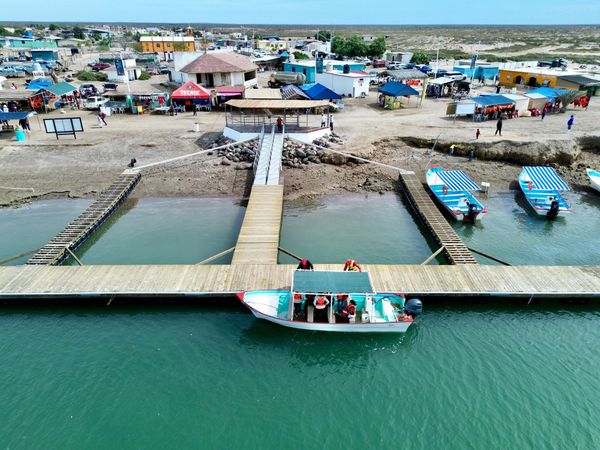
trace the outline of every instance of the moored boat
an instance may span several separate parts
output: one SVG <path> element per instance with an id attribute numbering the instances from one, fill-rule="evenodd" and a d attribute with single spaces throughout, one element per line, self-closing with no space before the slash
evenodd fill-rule
<path id="1" fill-rule="evenodd" d="M 480 187 L 460 170 L 454 170 L 446 171 L 438 167 L 432 167 L 427 171 L 426 180 L 428 185 L 438 201 L 451 215 L 455 220 L 462 221 L 469 221 L 474 222 L 481 219 L 487 212 L 485 206 L 471 193 L 480 189 Z"/>
<path id="2" fill-rule="evenodd" d="M 554 168 L 542 166 L 525 166 L 519 176 L 519 185 L 531 207 L 538 216 L 544 216 L 550 219 L 554 219 L 561 213 L 570 213 L 571 209 L 561 194 L 561 191 L 568 191 L 569 187 L 559 176 Z"/>
<path id="3" fill-rule="evenodd" d="M 405 332 L 413 322 L 414 318 L 422 312 L 422 305 L 419 299 L 413 299 L 406 302 L 403 295 L 390 293 L 376 293 L 373 289 L 367 272 L 343 272 L 294 270 L 292 287 L 288 289 L 248 291 L 237 295 L 256 317 L 287 327 L 305 330 L 336 332 Z"/>
<path id="4" fill-rule="evenodd" d="M 590 179 L 591 186 L 596 190 L 600 192 L 600 172 L 592 169 L 586 169 L 587 174 Z"/>

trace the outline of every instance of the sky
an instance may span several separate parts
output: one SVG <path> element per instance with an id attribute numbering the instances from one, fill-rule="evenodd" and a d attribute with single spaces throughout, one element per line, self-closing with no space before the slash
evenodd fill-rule
<path id="1" fill-rule="evenodd" d="M 525 4 L 521 1 L 506 1 L 428 0 L 424 2 L 409 2 L 405 0 L 259 0 L 109 0 L 79 3 L 68 0 L 28 0 L 25 8 L 1 8 L 0 21 L 49 22 L 133 22 L 258 24 L 392 24 L 532 24 L 536 25 L 555 24 L 587 24 L 600 22 L 600 0 L 547 0 Z"/>

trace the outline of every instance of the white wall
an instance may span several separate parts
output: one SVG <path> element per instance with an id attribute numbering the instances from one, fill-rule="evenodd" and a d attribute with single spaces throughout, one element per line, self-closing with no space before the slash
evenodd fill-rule
<path id="1" fill-rule="evenodd" d="M 316 82 L 325 86 L 340 95 L 347 96 L 360 97 L 363 92 L 368 96 L 369 88 L 369 77 L 365 75 L 363 78 L 357 78 L 340 74 L 324 72 L 320 74 L 316 74 Z"/>

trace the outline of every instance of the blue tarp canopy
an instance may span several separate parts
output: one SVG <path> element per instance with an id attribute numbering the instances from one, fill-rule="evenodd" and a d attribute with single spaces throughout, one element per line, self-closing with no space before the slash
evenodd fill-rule
<path id="1" fill-rule="evenodd" d="M 370 293 L 374 292 L 367 272 L 358 272 L 354 271 L 344 272 L 320 271 L 310 271 L 296 270 L 294 273 L 292 288 L 294 292 L 307 293 Z"/>
<path id="2" fill-rule="evenodd" d="M 449 191 L 475 191 L 481 189 L 478 185 L 469 178 L 466 175 L 463 171 L 459 170 L 451 170 L 449 171 L 440 171 L 436 173 L 442 180 L 448 188 Z"/>
<path id="3" fill-rule="evenodd" d="M 484 95 L 470 99 L 472 101 L 480 105 L 484 106 L 507 105 L 514 104 L 515 102 L 508 98 L 501 95 L 494 94 L 492 95 Z"/>
<path id="4" fill-rule="evenodd" d="M 32 90 L 37 90 L 48 87 L 53 85 L 53 81 L 50 79 L 38 78 L 40 79 L 36 79 L 32 80 L 28 85 L 27 83 L 27 89 Z"/>
<path id="5" fill-rule="evenodd" d="M 524 170 L 533 183 L 532 188 L 538 190 L 553 190 L 568 191 L 569 189 L 568 185 L 560 178 L 554 168 L 541 166 L 525 166 Z"/>
<path id="6" fill-rule="evenodd" d="M 319 83 L 315 83 L 313 84 L 308 84 L 299 86 L 304 92 L 307 95 L 313 100 L 338 100 L 342 98 L 341 96 L 328 88 Z"/>
<path id="7" fill-rule="evenodd" d="M 418 91 L 407 85 L 396 81 L 389 81 L 379 89 L 379 92 L 385 95 L 396 97 L 402 96 L 419 95 Z"/>
<path id="8" fill-rule="evenodd" d="M 547 87 L 542 87 L 530 91 L 526 94 L 539 94 L 545 97 L 550 99 L 554 99 L 565 93 L 572 92 L 572 90 L 566 89 L 562 89 Z"/>
<path id="9" fill-rule="evenodd" d="M 32 113 L 30 112 L 0 112 L 0 120 L 3 121 L 15 120 L 19 120 L 23 119 L 27 117 Z"/>

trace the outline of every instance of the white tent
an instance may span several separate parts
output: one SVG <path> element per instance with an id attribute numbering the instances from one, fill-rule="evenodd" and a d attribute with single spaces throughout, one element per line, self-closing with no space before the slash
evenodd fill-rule
<path id="1" fill-rule="evenodd" d="M 532 109 L 535 108 L 539 110 L 543 109 L 546 103 L 549 101 L 548 98 L 538 93 L 526 93 L 525 96 L 530 99 L 529 100 L 529 105 L 528 109 Z"/>
<path id="2" fill-rule="evenodd" d="M 527 111 L 529 108 L 530 98 L 522 95 L 514 94 L 501 94 L 505 97 L 515 102 L 515 109 L 519 111 L 520 112 Z"/>
<path id="3" fill-rule="evenodd" d="M 0 76 L 0 90 L 4 89 L 3 88 L 3 82 L 7 80 L 7 78 L 3 76 Z"/>

